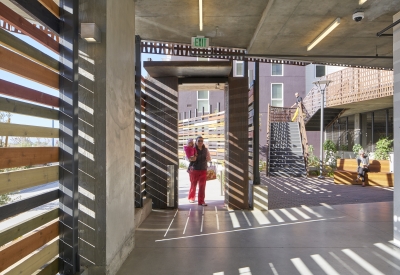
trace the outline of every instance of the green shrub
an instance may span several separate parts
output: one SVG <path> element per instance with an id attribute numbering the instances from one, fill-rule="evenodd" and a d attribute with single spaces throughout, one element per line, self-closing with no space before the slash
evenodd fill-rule
<path id="1" fill-rule="evenodd" d="M 334 163 L 336 162 L 336 158 L 337 148 L 335 143 L 331 140 L 326 140 L 323 145 L 323 148 L 326 154 L 325 157 L 325 163 Z"/>
<path id="2" fill-rule="evenodd" d="M 355 157 L 356 159 L 358 155 L 360 150 L 364 148 L 359 144 L 354 144 L 353 148 L 352 149 L 353 153 L 354 151 Z"/>
<path id="3" fill-rule="evenodd" d="M 375 159 L 378 160 L 388 160 L 389 158 L 389 152 L 390 152 L 394 149 L 392 148 L 393 140 L 391 140 L 387 137 L 382 137 L 384 138 L 380 138 L 376 144 L 375 149 Z"/>

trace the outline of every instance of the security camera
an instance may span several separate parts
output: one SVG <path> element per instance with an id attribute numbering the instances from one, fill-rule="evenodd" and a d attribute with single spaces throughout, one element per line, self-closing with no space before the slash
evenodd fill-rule
<path id="1" fill-rule="evenodd" d="M 354 21 L 359 22 L 364 18 L 364 12 L 360 11 L 356 11 L 353 15 L 352 17 Z"/>

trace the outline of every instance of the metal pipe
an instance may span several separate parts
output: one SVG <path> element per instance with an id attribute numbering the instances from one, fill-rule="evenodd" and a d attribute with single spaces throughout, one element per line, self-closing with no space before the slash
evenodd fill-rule
<path id="1" fill-rule="evenodd" d="M 382 34 L 391 28 L 395 26 L 400 23 L 400 19 L 396 21 L 385 28 L 376 34 L 378 37 L 381 36 L 382 36 Z"/>
<path id="2" fill-rule="evenodd" d="M 324 132 L 324 110 L 324 89 L 321 89 L 321 110 L 320 129 L 320 174 L 318 178 L 320 179 L 324 179 L 323 172 L 323 146 L 324 136 L 323 138 Z"/>

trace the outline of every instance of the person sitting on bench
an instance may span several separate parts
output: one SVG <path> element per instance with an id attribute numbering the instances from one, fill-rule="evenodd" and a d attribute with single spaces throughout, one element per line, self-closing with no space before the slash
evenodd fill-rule
<path id="1" fill-rule="evenodd" d="M 365 187 L 365 176 L 368 171 L 369 161 L 368 155 L 365 153 L 363 149 L 362 149 L 360 150 L 359 151 L 359 155 L 356 160 L 357 160 L 358 167 L 357 172 L 357 177 L 356 181 L 357 183 L 359 179 L 362 178 L 362 186 Z"/>

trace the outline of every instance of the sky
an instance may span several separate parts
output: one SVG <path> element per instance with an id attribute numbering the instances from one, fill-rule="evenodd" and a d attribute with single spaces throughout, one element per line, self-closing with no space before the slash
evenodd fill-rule
<path id="1" fill-rule="evenodd" d="M 44 93 L 59 97 L 59 93 L 58 90 L 53 89 L 35 82 L 2 70 L 0 70 L 0 79 L 15 83 L 22 86 L 37 90 Z M 52 120 L 35 117 L 16 114 L 12 114 L 11 119 L 11 123 L 16 124 L 30 125 L 37 126 L 50 127 L 54 127 L 58 128 L 58 121 L 54 121 Z M 33 46 L 44 53 L 57 60 L 59 59 L 59 56 L 42 45 L 29 37 L 25 35 L 14 33 L 10 33 L 12 34 L 20 39 Z M 142 75 L 146 77 L 147 73 L 143 68 L 143 61 L 147 61 L 149 57 L 154 61 L 160 61 L 166 57 L 162 55 L 148 54 L 142 54 Z M 30 102 L 19 99 L 17 99 L 21 101 L 30 103 Z M 4 95 L 0 95 L 3 97 L 8 97 Z"/>

